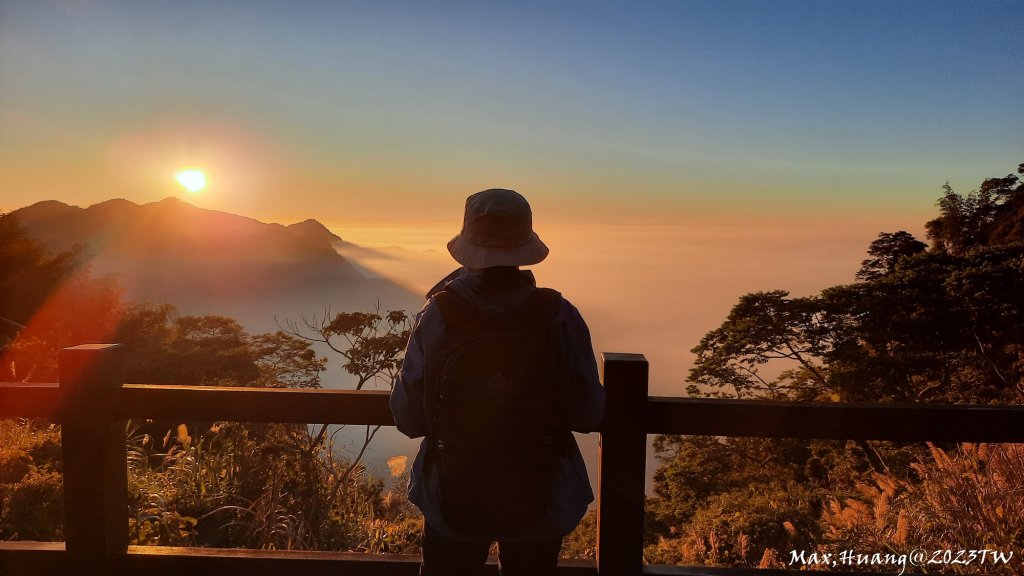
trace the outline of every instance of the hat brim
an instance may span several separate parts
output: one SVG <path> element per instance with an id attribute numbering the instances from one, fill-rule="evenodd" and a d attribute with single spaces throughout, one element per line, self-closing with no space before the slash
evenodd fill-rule
<path id="1" fill-rule="evenodd" d="M 522 245 L 510 248 L 479 246 L 468 242 L 461 234 L 454 237 L 448 242 L 447 246 L 450 253 L 455 260 L 467 268 L 485 268 L 499 266 L 525 266 L 539 263 L 547 257 L 549 250 L 536 233 L 531 231 L 530 240 Z"/>

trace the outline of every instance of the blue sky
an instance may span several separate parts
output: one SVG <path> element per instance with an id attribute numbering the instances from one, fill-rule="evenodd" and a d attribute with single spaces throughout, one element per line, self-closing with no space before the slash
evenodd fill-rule
<path id="1" fill-rule="evenodd" d="M 7 187 L 2 210 L 50 197 L 86 204 L 116 195 L 143 202 L 178 193 L 170 176 L 182 161 L 208 170 L 212 186 L 194 202 L 278 220 L 312 216 L 340 220 L 441 220 L 475 190 L 493 186 L 515 187 L 564 220 L 665 220 L 770 215 L 828 218 L 904 215 L 914 223 L 930 212 L 945 180 L 965 192 L 987 177 L 1006 174 L 1024 159 L 1024 19 L 1019 2 L 438 2 L 0 2 L 0 169 Z"/>

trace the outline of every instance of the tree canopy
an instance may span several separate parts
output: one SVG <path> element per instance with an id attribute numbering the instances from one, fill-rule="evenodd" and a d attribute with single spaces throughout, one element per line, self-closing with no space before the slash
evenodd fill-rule
<path id="1" fill-rule="evenodd" d="M 931 248 L 905 231 L 882 233 L 870 246 L 855 283 L 831 287 L 814 296 L 793 298 L 784 289 L 743 295 L 721 326 L 708 333 L 692 351 L 698 356 L 689 377 L 691 392 L 722 396 L 809 400 L 974 402 L 1024 402 L 1024 238 L 1020 224 L 1024 214 L 1024 186 L 1016 175 L 984 180 L 980 189 L 963 197 L 947 185 L 938 203 L 940 216 L 927 224 Z"/>

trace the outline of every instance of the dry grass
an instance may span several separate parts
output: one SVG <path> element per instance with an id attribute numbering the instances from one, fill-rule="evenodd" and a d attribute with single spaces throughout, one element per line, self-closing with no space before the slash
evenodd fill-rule
<path id="1" fill-rule="evenodd" d="M 915 549 L 934 550 L 995 550 L 1015 553 L 1015 557 L 1005 565 L 981 565 L 976 561 L 970 565 L 940 565 L 944 571 L 959 573 L 992 572 L 1024 576 L 1024 565 L 1019 556 L 1024 547 L 1024 444 L 964 444 L 949 452 L 929 443 L 930 458 L 911 464 L 919 480 L 910 482 L 882 474 L 875 474 L 873 485 L 857 485 L 858 496 L 843 500 L 831 499 L 823 513 L 827 550 L 854 549 L 864 552 L 888 552 L 905 553 Z"/>

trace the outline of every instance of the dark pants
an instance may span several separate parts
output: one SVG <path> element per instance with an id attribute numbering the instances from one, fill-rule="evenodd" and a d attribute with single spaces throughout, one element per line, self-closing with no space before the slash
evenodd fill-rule
<path id="1" fill-rule="evenodd" d="M 420 572 L 421 576 L 477 576 L 483 574 L 490 546 L 489 542 L 468 542 L 451 539 L 437 532 L 425 522 L 422 544 L 423 561 Z M 561 538 L 551 540 L 528 542 L 498 542 L 499 571 L 502 576 L 553 576 L 556 572 L 557 563 L 561 546 Z"/>

